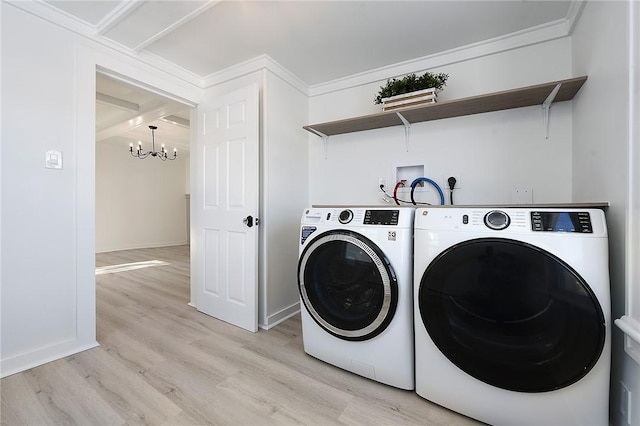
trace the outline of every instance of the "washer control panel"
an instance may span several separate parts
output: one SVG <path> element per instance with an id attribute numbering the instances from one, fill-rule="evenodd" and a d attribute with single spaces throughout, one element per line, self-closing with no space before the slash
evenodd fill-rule
<path id="1" fill-rule="evenodd" d="M 413 226 L 413 219 L 415 210 L 411 208 L 383 208 L 351 207 L 339 207 L 337 208 L 329 207 L 327 208 L 311 208 L 306 210 L 303 215 L 302 221 L 303 225 L 333 224 L 347 225 L 350 227 L 367 225 L 368 226 L 391 226 L 403 228 Z"/>
<path id="2" fill-rule="evenodd" d="M 326 207 L 312 207 L 305 210 L 302 215 L 300 229 L 300 242 L 301 246 L 305 244 L 316 235 L 329 231 L 340 229 L 349 229 L 366 236 L 374 241 L 397 242 L 402 244 L 406 241 L 412 242 L 415 209 L 410 207 L 344 206 L 328 206 Z"/>
<path id="3" fill-rule="evenodd" d="M 391 225 L 395 226 L 398 225 L 399 210 L 366 210 L 365 213 L 363 223 L 365 225 Z"/>

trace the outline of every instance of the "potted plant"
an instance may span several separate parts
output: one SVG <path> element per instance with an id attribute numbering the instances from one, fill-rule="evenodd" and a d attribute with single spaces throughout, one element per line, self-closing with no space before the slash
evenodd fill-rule
<path id="1" fill-rule="evenodd" d="M 375 104 L 383 104 L 383 110 L 395 109 L 404 107 L 413 106 L 423 103 L 430 103 L 435 102 L 437 93 L 445 86 L 448 78 L 448 74 L 427 72 L 419 77 L 414 73 L 410 74 L 398 79 L 394 78 L 387 80 L 386 86 L 381 86 L 379 91 L 375 99 Z"/>

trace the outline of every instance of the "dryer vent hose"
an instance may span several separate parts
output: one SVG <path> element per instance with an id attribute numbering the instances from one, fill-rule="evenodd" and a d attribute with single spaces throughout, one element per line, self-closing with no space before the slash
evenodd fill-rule
<path id="1" fill-rule="evenodd" d="M 438 184 L 433 180 L 426 177 L 419 177 L 414 180 L 411 184 L 411 191 L 410 193 L 411 197 L 411 201 L 415 206 L 416 204 L 414 196 L 415 187 L 421 182 L 426 182 L 430 184 L 435 187 L 438 192 L 440 197 L 440 201 L 441 205 L 445 205 L 445 198 L 442 190 Z"/>

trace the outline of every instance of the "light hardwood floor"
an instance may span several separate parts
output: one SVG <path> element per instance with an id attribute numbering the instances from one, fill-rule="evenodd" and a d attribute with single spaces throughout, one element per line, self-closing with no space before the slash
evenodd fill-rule
<path id="1" fill-rule="evenodd" d="M 160 259 L 171 264 L 96 276 L 97 306 L 97 336 L 99 347 L 2 379 L 0 420 L 2 425 L 138 425 L 204 425 L 209 424 L 254 425 L 293 424 L 329 425 L 473 425 L 474 421 L 426 401 L 412 392 L 392 388 L 344 371 L 306 355 L 303 351 L 300 318 L 296 316 L 269 330 L 250 333 L 200 313 L 189 306 L 189 250 L 186 246 L 97 254 L 96 266 L 103 266 Z"/>

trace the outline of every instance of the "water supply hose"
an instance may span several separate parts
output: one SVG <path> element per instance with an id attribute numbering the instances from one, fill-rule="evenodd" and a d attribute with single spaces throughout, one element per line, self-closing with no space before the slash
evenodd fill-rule
<path id="1" fill-rule="evenodd" d="M 429 183 L 436 188 L 439 194 L 440 198 L 441 205 L 445 205 L 445 198 L 442 190 L 438 184 L 433 180 L 426 177 L 419 177 L 414 180 L 411 184 L 411 191 L 410 193 L 411 197 L 411 201 L 415 206 L 416 204 L 414 197 L 414 191 L 416 186 L 421 182 L 425 182 Z"/>

